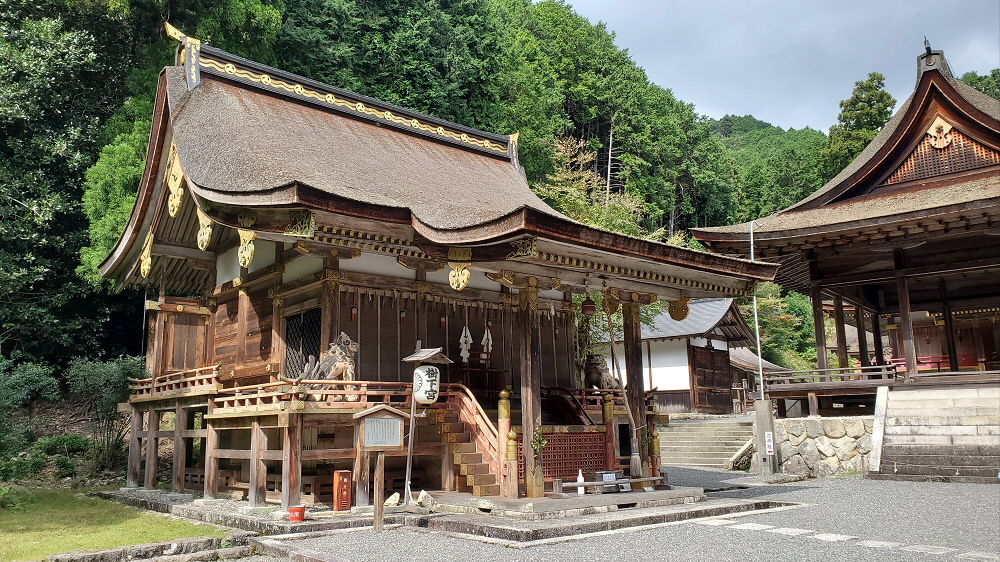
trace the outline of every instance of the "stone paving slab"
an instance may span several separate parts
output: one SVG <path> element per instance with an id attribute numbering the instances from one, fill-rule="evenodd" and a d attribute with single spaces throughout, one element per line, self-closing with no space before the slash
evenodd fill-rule
<path id="1" fill-rule="evenodd" d="M 573 517 L 590 514 L 613 512 L 623 508 L 649 508 L 680 504 L 689 504 L 705 501 L 707 497 L 702 488 L 686 487 L 676 487 L 670 490 L 641 491 L 620 493 L 573 495 L 567 498 L 485 498 L 472 496 L 466 493 L 452 492 L 432 492 L 435 502 L 433 511 L 439 513 L 464 513 L 477 515 L 485 513 L 494 516 L 534 520 Z"/>

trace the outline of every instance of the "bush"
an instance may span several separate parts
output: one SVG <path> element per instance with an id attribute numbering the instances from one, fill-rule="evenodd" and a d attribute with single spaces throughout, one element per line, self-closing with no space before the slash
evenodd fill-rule
<path id="1" fill-rule="evenodd" d="M 89 450 L 92 446 L 92 442 L 84 436 L 73 434 L 68 434 L 51 437 L 41 438 L 34 444 L 33 449 L 38 452 L 49 456 L 58 455 L 63 455 L 68 456 L 83 453 Z"/>
<path id="2" fill-rule="evenodd" d="M 0 511 L 11 511 L 19 509 L 29 502 L 30 498 L 30 494 L 28 490 L 22 487 L 14 485 L 8 485 L 6 486 L 0 486 Z"/>
<path id="3" fill-rule="evenodd" d="M 75 476 L 77 472 L 77 461 L 70 457 L 65 455 L 56 455 L 52 460 L 56 470 L 55 475 L 58 478 L 62 478 Z"/>
<path id="4" fill-rule="evenodd" d="M 70 391 L 87 401 L 94 430 L 95 444 L 91 450 L 94 470 L 116 470 L 124 461 L 124 436 L 128 427 L 129 415 L 118 410 L 118 404 L 128 400 L 128 378 L 144 378 L 146 374 L 143 357 L 121 357 L 117 359 L 103 361 L 97 360 L 76 359 L 71 362 L 66 372 L 66 378 Z"/>
<path id="5" fill-rule="evenodd" d="M 47 464 L 47 459 L 43 455 L 33 452 L 31 453 L 24 453 L 14 458 L 4 461 L 0 461 L 0 481 L 9 481 L 22 480 L 39 476 L 45 468 Z"/>

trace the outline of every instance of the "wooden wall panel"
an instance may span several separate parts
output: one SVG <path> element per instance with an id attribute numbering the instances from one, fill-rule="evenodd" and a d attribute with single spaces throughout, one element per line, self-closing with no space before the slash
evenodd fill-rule
<path id="1" fill-rule="evenodd" d="M 235 367 L 235 363 L 237 340 L 237 320 L 238 304 L 236 299 L 218 303 L 213 319 L 215 329 L 214 348 L 214 362 L 222 364 L 231 368 Z"/>

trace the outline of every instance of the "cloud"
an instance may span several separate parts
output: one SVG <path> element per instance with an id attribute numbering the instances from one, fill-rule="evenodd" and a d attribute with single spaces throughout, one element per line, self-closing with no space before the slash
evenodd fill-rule
<path id="1" fill-rule="evenodd" d="M 749 114 L 783 127 L 826 129 L 836 121 L 839 101 L 849 96 L 855 82 L 874 70 L 887 76 L 887 88 L 900 103 L 913 91 L 917 57 L 923 49 L 923 36 L 927 35 L 934 49 L 943 49 L 954 72 L 976 71 L 983 73 L 1000 66 L 1000 3 L 995 0 L 954 0 L 948 3 L 925 0 L 890 1 L 748 0 L 715 0 L 696 2 L 642 0 L 576 0 L 571 2 L 576 11 L 594 22 L 603 21 L 654 82 L 672 90 L 680 99 L 694 104 L 699 112 L 718 118 L 727 113 Z"/>

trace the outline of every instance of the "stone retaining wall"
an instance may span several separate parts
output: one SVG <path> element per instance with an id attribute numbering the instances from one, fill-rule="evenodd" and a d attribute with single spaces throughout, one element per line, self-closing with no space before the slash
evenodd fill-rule
<path id="1" fill-rule="evenodd" d="M 868 459 L 872 445 L 873 416 L 854 416 L 850 417 L 790 418 L 775 420 L 775 447 L 782 473 L 807 476 L 824 476 L 868 471 Z"/>

